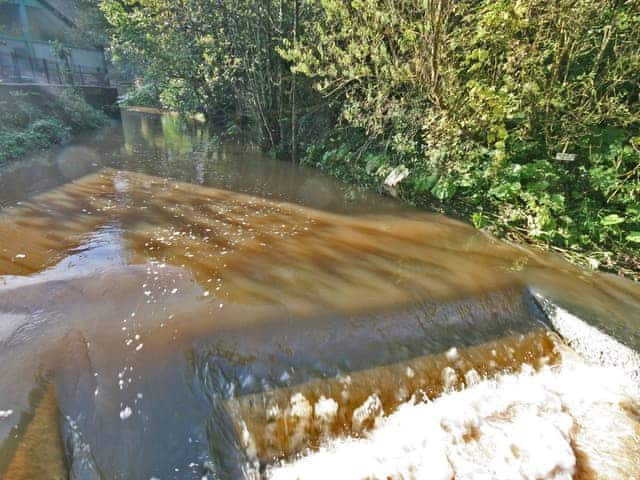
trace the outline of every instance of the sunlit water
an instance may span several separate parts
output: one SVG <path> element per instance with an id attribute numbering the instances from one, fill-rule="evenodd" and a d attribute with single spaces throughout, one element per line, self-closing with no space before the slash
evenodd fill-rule
<path id="1" fill-rule="evenodd" d="M 1 478 L 139 479 L 272 477 L 277 478 L 317 478 L 324 470 L 340 478 L 636 478 L 639 457 L 637 388 L 640 371 L 636 352 L 640 346 L 640 288 L 628 281 L 580 270 L 557 258 L 501 243 L 457 221 L 413 210 L 383 196 L 349 187 L 312 170 L 269 159 L 249 148 L 211 143 L 205 129 L 174 117 L 127 112 L 119 124 L 73 144 L 0 169 L 0 472 Z"/>

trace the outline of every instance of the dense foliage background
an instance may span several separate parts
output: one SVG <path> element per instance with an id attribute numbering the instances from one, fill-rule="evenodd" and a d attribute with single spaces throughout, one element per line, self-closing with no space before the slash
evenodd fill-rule
<path id="1" fill-rule="evenodd" d="M 629 0 L 351 0 L 103 0 L 101 6 L 111 26 L 113 58 L 131 66 L 140 83 L 129 99 L 183 111 L 201 111 L 227 135 L 246 134 L 275 155 L 316 165 L 355 183 L 383 188 L 390 174 L 401 181 L 390 191 L 413 203 L 438 207 L 467 217 L 476 225 L 560 250 L 577 259 L 631 273 L 640 271 L 640 2 Z"/>

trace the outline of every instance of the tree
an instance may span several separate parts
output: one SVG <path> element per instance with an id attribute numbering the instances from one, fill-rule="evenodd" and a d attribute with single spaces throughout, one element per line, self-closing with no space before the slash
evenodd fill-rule
<path id="1" fill-rule="evenodd" d="M 145 81 L 157 86 L 160 101 L 164 106 L 183 111 L 201 111 L 217 124 L 232 125 L 235 129 L 250 131 L 253 138 L 266 150 L 289 150 L 295 159 L 299 126 L 296 102 L 298 90 L 307 87 L 296 80 L 295 75 L 289 71 L 278 51 L 296 40 L 299 30 L 300 0 L 289 2 L 282 0 L 177 0 L 103 0 L 102 8 L 112 28 L 112 49 L 115 59 L 126 59 L 139 65 Z M 284 116 L 285 106 L 291 113 L 288 121 Z"/>

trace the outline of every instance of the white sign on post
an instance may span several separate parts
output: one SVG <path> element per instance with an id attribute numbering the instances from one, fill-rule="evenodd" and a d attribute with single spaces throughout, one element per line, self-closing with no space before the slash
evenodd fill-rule
<path id="1" fill-rule="evenodd" d="M 569 162 L 573 162 L 576 158 L 576 154 L 566 153 L 558 152 L 560 153 L 556 153 L 555 159 L 561 161 Z"/>

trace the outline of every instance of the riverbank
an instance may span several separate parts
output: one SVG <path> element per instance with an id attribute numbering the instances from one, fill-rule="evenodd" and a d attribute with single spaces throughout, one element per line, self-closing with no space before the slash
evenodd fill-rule
<path id="1" fill-rule="evenodd" d="M 45 150 L 53 146 L 67 143 L 72 136 L 82 132 L 95 129 L 106 124 L 109 118 L 105 113 L 92 106 L 77 92 L 72 88 L 65 88 L 53 94 L 45 90 L 9 90 L 0 97 L 0 164 L 20 159 L 28 153 L 39 150 Z"/>
<path id="2" fill-rule="evenodd" d="M 370 152 L 346 143 L 329 143 L 319 147 L 311 147 L 301 161 L 303 165 L 311 166 L 359 188 L 373 189 L 383 194 L 388 194 L 417 207 L 441 213 L 467 222 L 499 238 L 539 250 L 556 252 L 572 263 L 588 269 L 612 273 L 640 282 L 640 251 L 633 245 L 640 245 L 633 235 L 640 232 L 624 233 L 619 224 L 627 220 L 625 213 L 604 215 L 600 212 L 608 207 L 604 201 L 601 206 L 591 205 L 591 211 L 581 211 L 575 206 L 562 202 L 563 212 L 553 212 L 567 222 L 566 226 L 555 224 L 553 236 L 527 228 L 526 222 L 540 212 L 527 212 L 527 205 L 522 205 L 519 198 L 496 198 L 490 185 L 483 190 L 481 185 L 475 184 L 465 191 L 462 187 L 449 199 L 438 201 L 432 189 L 425 187 L 419 171 L 411 165 L 407 167 L 380 153 Z M 636 216 L 640 214 L 640 210 L 629 207 L 626 212 Z M 588 230 L 599 230 L 599 241 L 595 235 L 589 235 Z M 428 179 L 432 188 L 439 179 Z M 526 195 L 535 196 L 535 191 L 530 192 L 522 191 Z M 392 186 L 394 178 L 400 180 Z"/>

